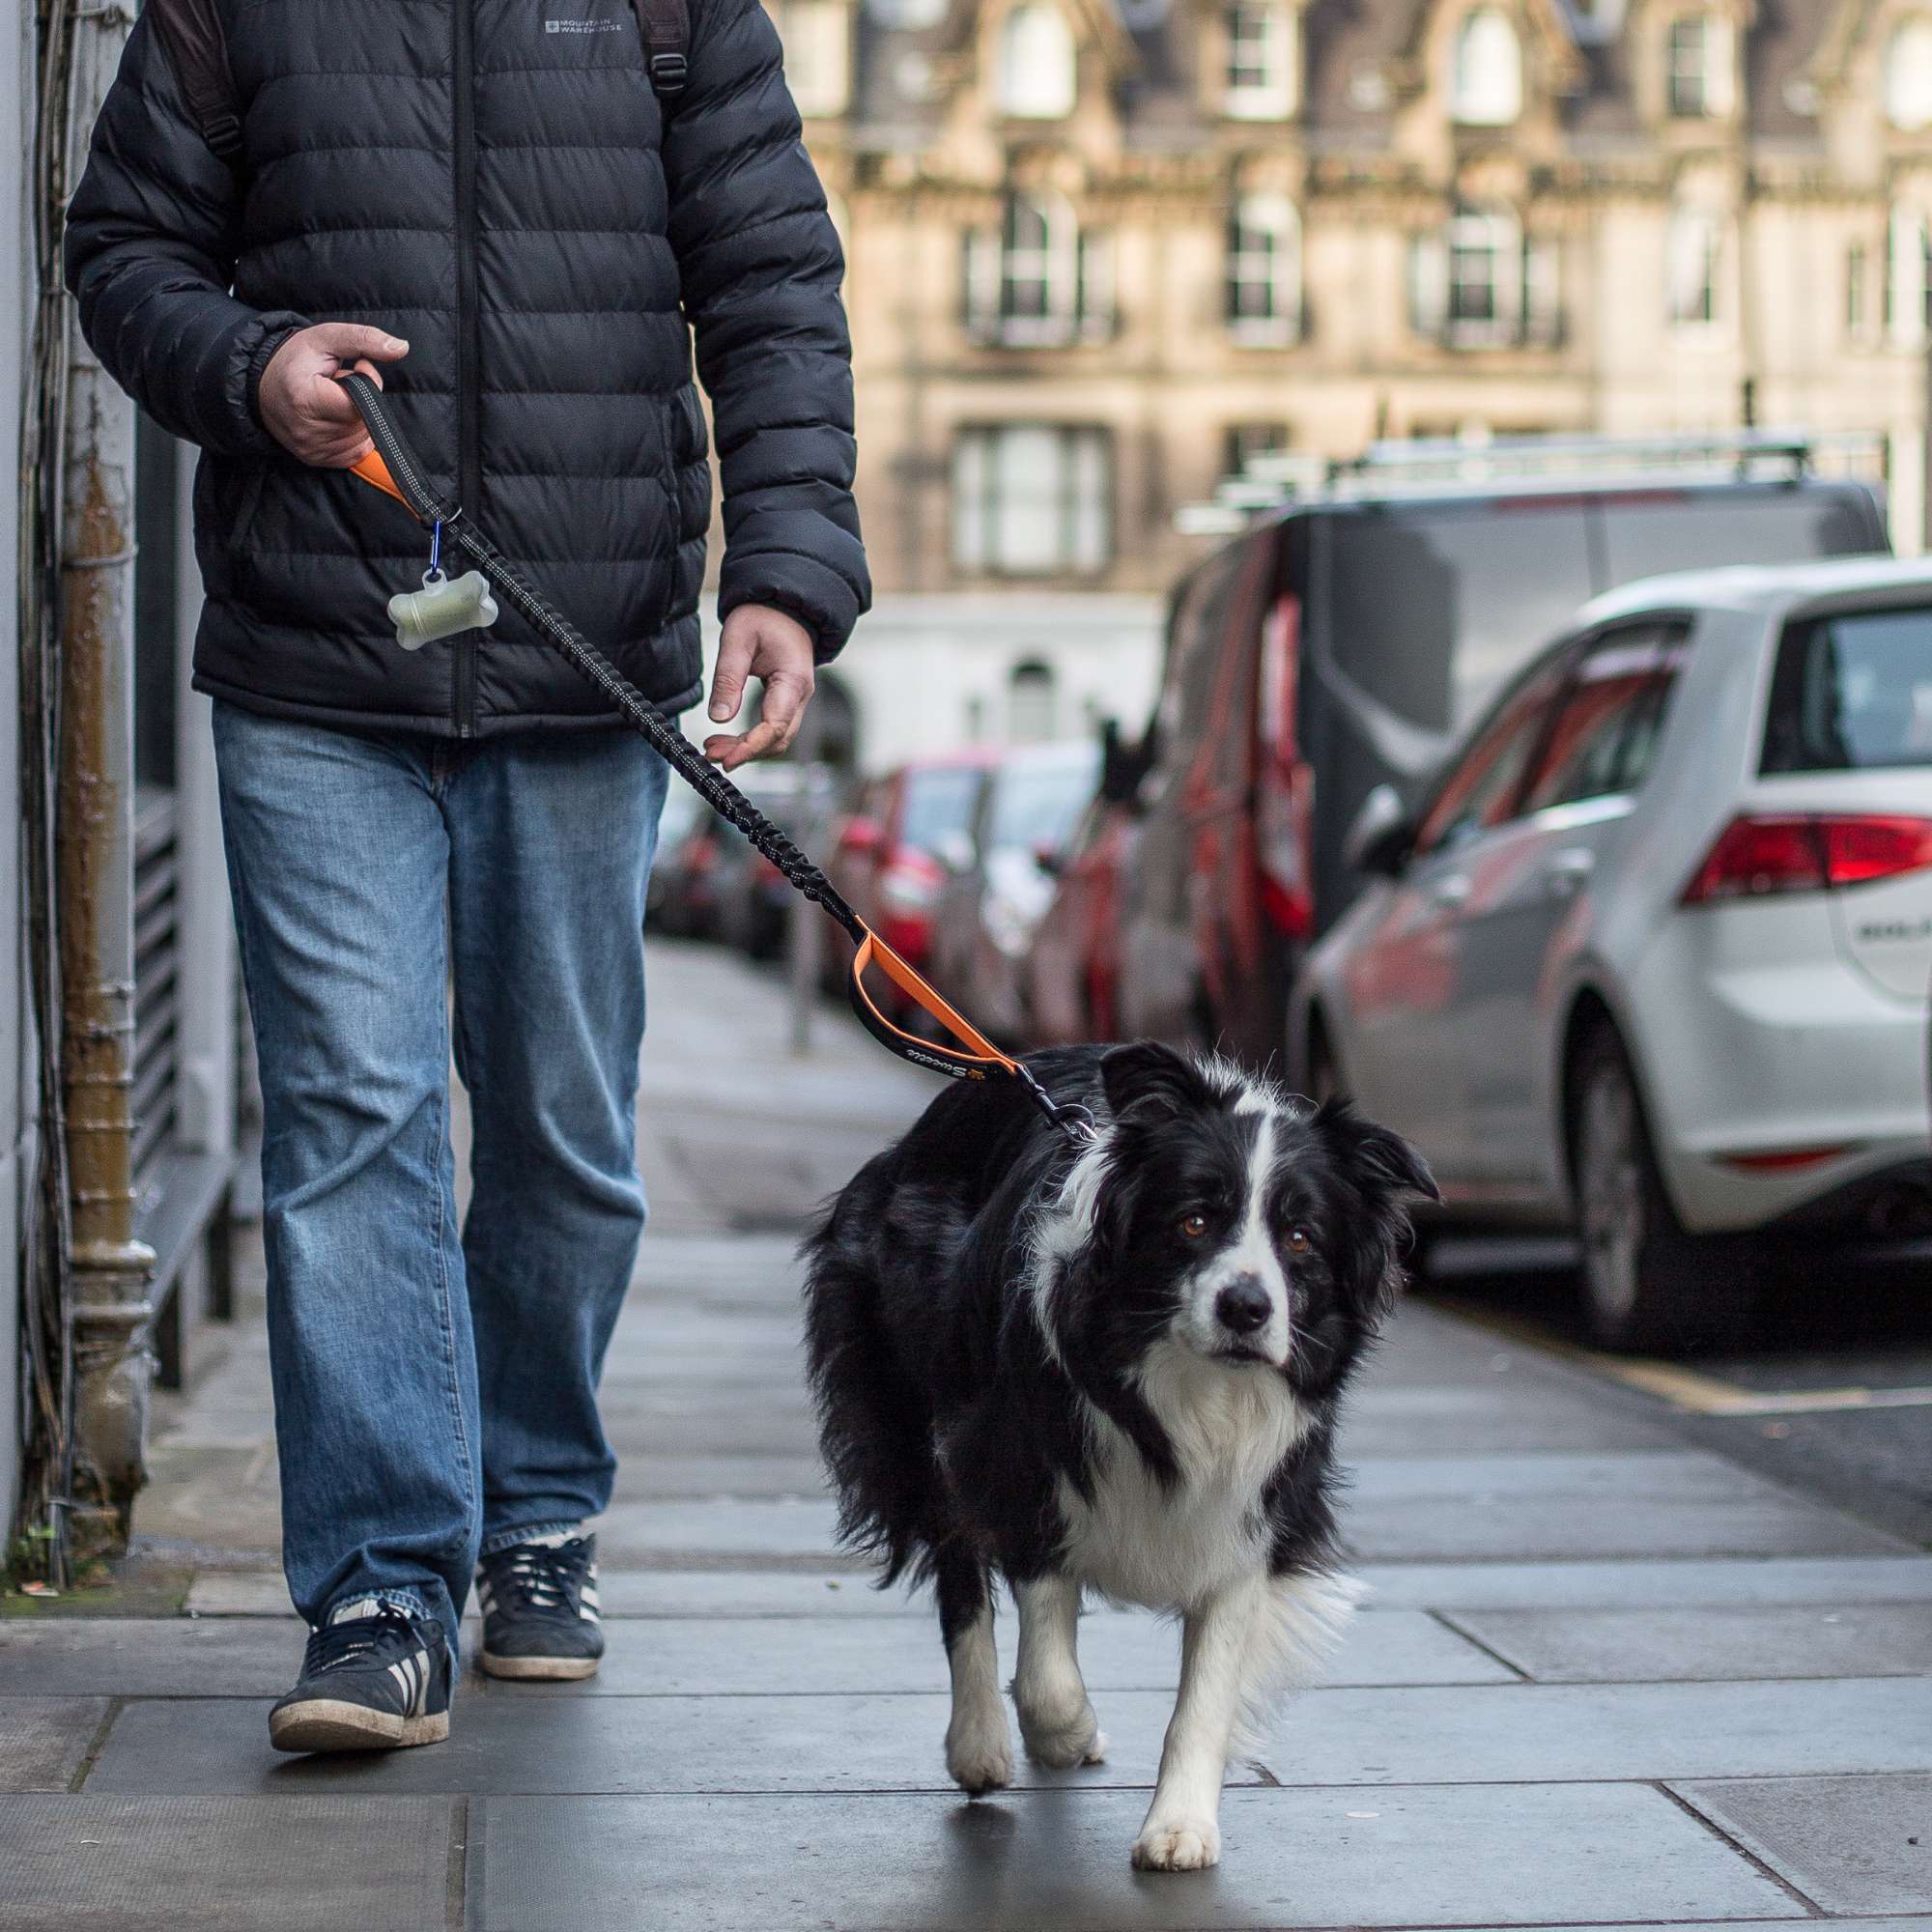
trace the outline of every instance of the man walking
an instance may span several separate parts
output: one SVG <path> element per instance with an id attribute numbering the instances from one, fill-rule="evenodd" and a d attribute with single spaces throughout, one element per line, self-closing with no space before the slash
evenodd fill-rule
<path id="1" fill-rule="evenodd" d="M 101 115 L 69 222 L 66 263 L 87 338 L 109 370 L 165 428 L 202 446 L 194 522 L 206 595 L 194 682 L 213 696 L 225 839 L 263 1083 L 266 1248 L 288 1584 L 312 1632 L 298 1683 L 270 1715 L 271 1741 L 287 1751 L 419 1744 L 445 1737 L 460 1614 L 473 1574 L 484 1617 L 483 1668 L 503 1676 L 585 1677 L 602 1654 L 590 1520 L 609 1503 L 614 1467 L 595 1392 L 645 1215 L 634 1151 L 634 1096 L 644 1014 L 641 912 L 668 769 L 520 618 L 403 654 L 384 605 L 420 581 L 429 545 L 393 504 L 343 473 L 368 446 L 335 371 L 381 372 L 400 430 L 456 499 L 667 714 L 701 695 L 698 616 L 710 480 L 690 347 L 712 402 L 724 489 L 723 638 L 710 715 L 730 721 L 748 677 L 764 681 L 757 725 L 705 744 L 726 768 L 789 744 L 821 664 L 840 647 L 870 595 L 854 505 L 849 346 L 838 292 L 842 263 L 760 0 L 692 0 L 683 60 L 651 62 L 630 0 L 213 1 L 227 67 L 158 34 L 149 0 Z M 451 1050 L 473 1103 L 472 1206 L 458 1234 L 447 1118 Z M 209 112 L 211 73 L 230 88 L 239 142 Z"/>

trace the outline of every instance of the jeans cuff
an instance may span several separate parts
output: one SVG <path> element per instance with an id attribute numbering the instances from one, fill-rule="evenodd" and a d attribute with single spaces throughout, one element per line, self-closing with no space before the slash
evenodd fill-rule
<path id="1" fill-rule="evenodd" d="M 344 1591 L 327 1607 L 315 1629 L 327 1628 L 338 1611 L 352 1605 L 369 1602 L 381 1608 L 392 1608 L 418 1621 L 440 1622 L 438 1614 L 430 1608 L 422 1595 L 408 1589 L 382 1588 L 378 1589 L 365 1588 Z"/>
<path id="2" fill-rule="evenodd" d="M 479 1559 L 544 1536 L 577 1534 L 582 1531 L 584 1521 L 581 1519 L 531 1521 L 497 1531 L 485 1537 L 479 1548 Z"/>

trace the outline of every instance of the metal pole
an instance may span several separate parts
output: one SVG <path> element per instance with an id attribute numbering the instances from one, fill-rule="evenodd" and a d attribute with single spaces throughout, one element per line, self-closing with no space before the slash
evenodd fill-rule
<path id="1" fill-rule="evenodd" d="M 74 1490 L 90 1520 L 73 1524 L 77 1557 L 124 1548 L 133 1496 L 143 1482 L 150 1386 L 153 1251 L 135 1238 L 130 1104 L 133 1065 L 133 604 L 135 411 L 93 355 L 71 320 L 61 558 L 61 714 L 58 854 L 59 931 L 63 1000 L 62 1065 L 71 1209 L 77 1456 Z M 108 6 L 85 11 L 76 22 L 69 179 L 77 179 L 89 131 L 116 70 L 132 14 Z"/>

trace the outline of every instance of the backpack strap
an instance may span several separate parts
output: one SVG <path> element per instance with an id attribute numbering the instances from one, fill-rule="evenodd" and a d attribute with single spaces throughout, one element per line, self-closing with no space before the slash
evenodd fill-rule
<path id="1" fill-rule="evenodd" d="M 242 153 L 242 129 L 225 32 L 215 0 L 148 0 L 144 10 L 168 51 L 187 110 L 212 152 L 232 168 Z"/>
<path id="2" fill-rule="evenodd" d="M 662 103 L 669 104 L 684 90 L 688 71 L 687 54 L 690 39 L 690 17 L 687 0 L 633 0 L 645 54 L 646 70 L 653 89 Z"/>

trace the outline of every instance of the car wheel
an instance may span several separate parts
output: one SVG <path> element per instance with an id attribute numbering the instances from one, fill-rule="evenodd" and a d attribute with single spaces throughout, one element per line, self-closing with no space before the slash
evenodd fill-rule
<path id="1" fill-rule="evenodd" d="M 1628 1055 L 1616 1036 L 1605 1027 L 1579 1053 L 1572 1082 L 1573 1152 L 1583 1311 L 1590 1337 L 1602 1346 L 1622 1350 L 1698 1347 L 1723 1339 L 1740 1318 L 1738 1288 L 1719 1243 L 1700 1240 L 1682 1230 L 1664 1188 Z"/>

